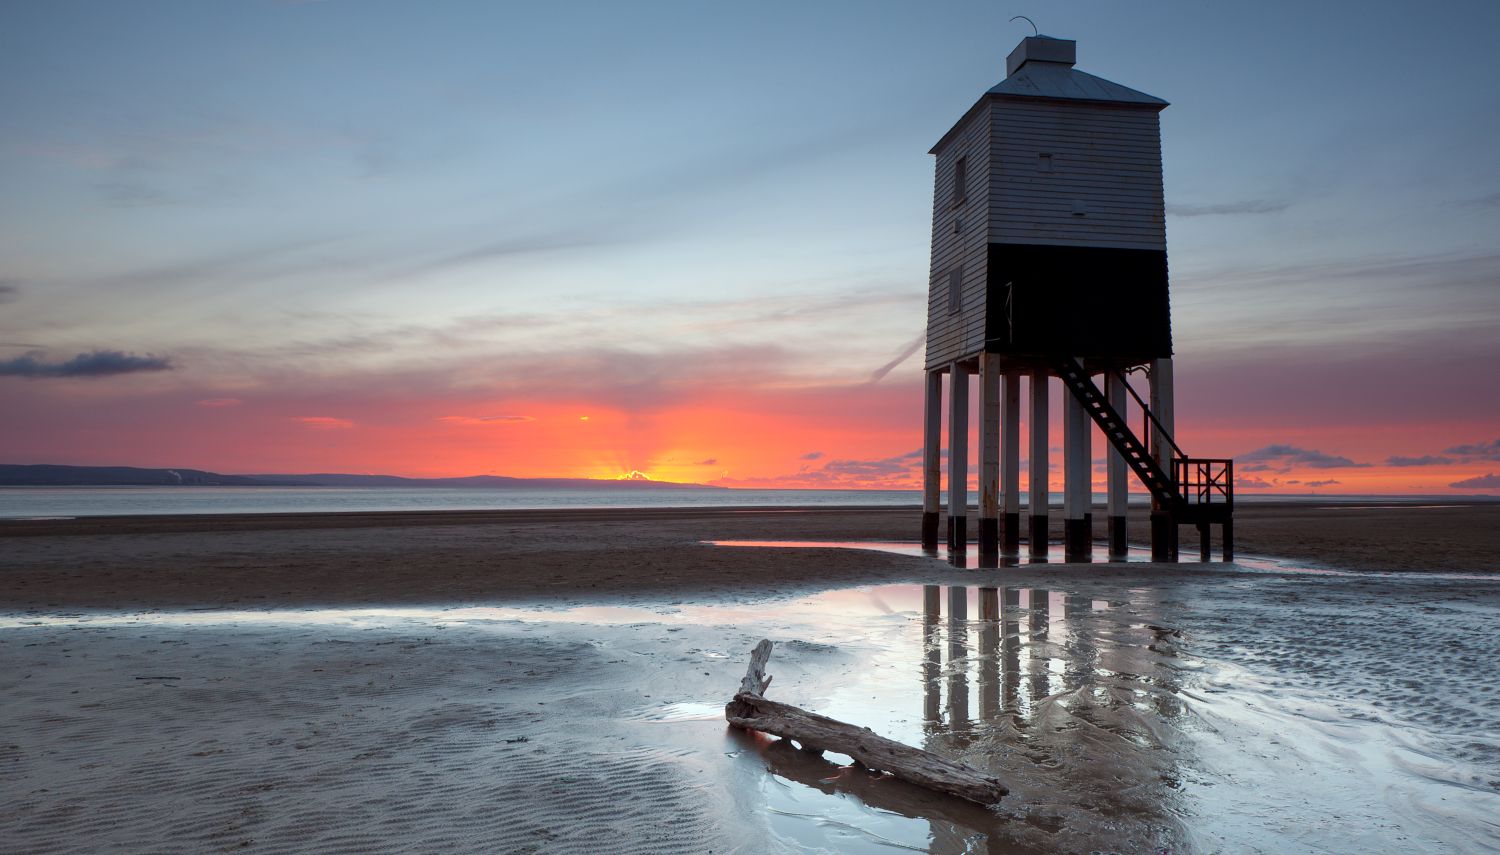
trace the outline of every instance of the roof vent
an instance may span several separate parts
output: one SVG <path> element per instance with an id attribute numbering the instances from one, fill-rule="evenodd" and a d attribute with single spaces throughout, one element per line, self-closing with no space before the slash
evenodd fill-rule
<path id="1" fill-rule="evenodd" d="M 1025 37 L 1007 58 L 1007 76 L 1014 74 L 1028 62 L 1042 62 L 1055 63 L 1071 66 L 1076 63 L 1076 41 L 1045 36 Z"/>

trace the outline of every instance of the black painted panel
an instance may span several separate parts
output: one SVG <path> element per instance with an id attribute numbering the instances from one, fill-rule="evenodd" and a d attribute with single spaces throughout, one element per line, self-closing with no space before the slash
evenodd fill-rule
<path id="1" fill-rule="evenodd" d="M 991 243 L 988 254 L 987 351 L 1014 354 L 1059 354 L 1136 361 L 1172 356 L 1167 260 L 1165 251 L 1148 250 Z"/>

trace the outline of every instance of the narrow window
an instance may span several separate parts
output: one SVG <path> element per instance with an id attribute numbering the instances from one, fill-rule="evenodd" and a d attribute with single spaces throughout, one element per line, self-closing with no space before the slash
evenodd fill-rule
<path id="1" fill-rule="evenodd" d="M 952 199 L 954 207 L 966 202 L 966 191 L 967 169 L 966 157 L 960 157 L 955 163 L 953 177 Z"/>
<path id="2" fill-rule="evenodd" d="M 957 313 L 962 308 L 963 264 L 950 270 L 948 281 L 948 310 L 950 314 Z"/>
<path id="3" fill-rule="evenodd" d="M 1039 168 L 1041 172 L 1048 173 L 1053 172 L 1053 156 L 1049 153 L 1043 153 L 1039 155 Z"/>

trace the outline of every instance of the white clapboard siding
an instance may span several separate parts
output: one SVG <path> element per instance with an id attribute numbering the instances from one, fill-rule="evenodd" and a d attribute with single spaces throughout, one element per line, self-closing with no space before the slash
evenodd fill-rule
<path id="1" fill-rule="evenodd" d="M 1000 99 L 990 104 L 989 241 L 996 242 L 1164 250 L 1166 245 L 1159 120 L 1156 109 L 1082 102 Z M 1043 154 L 1050 155 L 1050 172 L 1044 168 Z"/>
<path id="2" fill-rule="evenodd" d="M 926 352 L 926 365 L 930 370 L 976 354 L 983 349 L 989 232 L 992 228 L 988 212 L 992 194 L 989 108 L 985 107 L 966 117 L 966 122 L 936 151 L 933 222 Z M 960 311 L 949 313 L 949 272 L 962 263 L 963 269 Z M 953 201 L 954 168 L 960 157 L 966 158 L 966 201 L 955 207 Z M 955 220 L 962 220 L 962 228 L 955 232 Z"/>

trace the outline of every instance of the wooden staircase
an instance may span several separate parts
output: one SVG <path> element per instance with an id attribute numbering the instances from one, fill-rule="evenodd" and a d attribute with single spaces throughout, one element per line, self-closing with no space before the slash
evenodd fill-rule
<path id="1" fill-rule="evenodd" d="M 1233 461 L 1229 459 L 1187 457 L 1121 373 L 1116 375 L 1138 404 L 1144 416 L 1143 431 L 1148 439 L 1145 443 L 1133 433 L 1122 415 L 1113 408 L 1087 371 L 1075 357 L 1061 356 L 1053 358 L 1051 367 L 1153 497 L 1153 556 L 1159 560 L 1177 560 L 1176 527 L 1182 524 L 1194 524 L 1202 536 L 1202 558 L 1208 561 L 1208 527 L 1216 522 L 1224 528 L 1224 561 L 1232 561 Z M 1163 469 L 1148 444 L 1153 427 L 1167 445 L 1165 457 L 1171 468 L 1170 472 Z M 1158 525 L 1169 529 L 1168 543 L 1157 546 Z"/>

